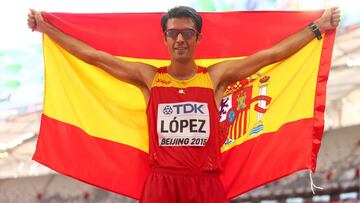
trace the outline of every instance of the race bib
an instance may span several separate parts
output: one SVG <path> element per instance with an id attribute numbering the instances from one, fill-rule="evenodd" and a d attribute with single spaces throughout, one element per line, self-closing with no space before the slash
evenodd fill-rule
<path id="1" fill-rule="evenodd" d="M 209 116 L 208 105 L 207 103 L 191 102 L 183 102 L 179 103 L 168 103 L 158 104 L 158 108 L 157 129 L 159 140 L 159 146 L 204 146 L 208 140 L 210 132 L 209 125 Z"/>

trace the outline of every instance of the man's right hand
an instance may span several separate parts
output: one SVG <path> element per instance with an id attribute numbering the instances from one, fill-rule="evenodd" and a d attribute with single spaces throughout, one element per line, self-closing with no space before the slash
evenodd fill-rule
<path id="1" fill-rule="evenodd" d="M 28 16 L 27 22 L 28 20 L 28 26 L 32 31 L 36 31 L 43 32 L 43 30 L 41 28 L 42 23 L 44 23 L 43 17 L 42 17 L 40 12 L 35 11 L 34 9 L 30 9 L 30 13 L 29 11 Z"/>

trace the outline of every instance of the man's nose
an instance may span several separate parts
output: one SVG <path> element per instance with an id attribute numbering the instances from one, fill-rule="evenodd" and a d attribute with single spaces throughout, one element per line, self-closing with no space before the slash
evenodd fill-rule
<path id="1" fill-rule="evenodd" d="M 180 33 L 177 35 L 176 42 L 183 42 L 184 40 L 184 38 L 182 34 Z"/>

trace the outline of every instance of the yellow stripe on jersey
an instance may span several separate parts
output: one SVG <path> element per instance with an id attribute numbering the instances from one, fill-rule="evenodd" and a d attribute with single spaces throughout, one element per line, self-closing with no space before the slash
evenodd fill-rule
<path id="1" fill-rule="evenodd" d="M 152 85 L 152 87 L 174 87 L 179 88 L 196 87 L 200 87 L 213 89 L 211 79 L 208 73 L 206 72 L 197 72 L 192 78 L 185 80 L 179 80 L 172 77 L 169 73 L 165 73 L 161 72 L 155 75 Z"/>

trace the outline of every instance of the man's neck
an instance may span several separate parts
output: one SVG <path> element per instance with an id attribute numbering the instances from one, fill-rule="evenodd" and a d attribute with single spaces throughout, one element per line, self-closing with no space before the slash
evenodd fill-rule
<path id="1" fill-rule="evenodd" d="M 168 73 L 173 77 L 176 79 L 183 80 L 189 79 L 195 75 L 197 70 L 197 66 L 194 60 L 192 60 L 190 61 L 185 63 L 173 61 L 171 63 L 168 67 Z"/>

